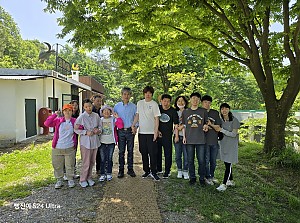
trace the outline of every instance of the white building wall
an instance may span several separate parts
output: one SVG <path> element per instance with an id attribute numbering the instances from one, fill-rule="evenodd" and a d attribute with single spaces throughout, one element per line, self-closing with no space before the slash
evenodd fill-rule
<path id="1" fill-rule="evenodd" d="M 23 81 L 19 80 L 0 80 L 0 102 L 1 106 L 0 111 L 0 140 L 11 140 L 14 142 L 18 142 L 26 139 L 25 107 L 25 99 L 36 99 L 36 124 L 37 134 L 41 134 L 41 129 L 38 125 L 38 113 L 40 108 L 45 107 L 49 107 L 48 102 L 48 98 L 53 96 L 53 78 L 39 78 L 41 79 Z M 58 106 L 61 110 L 62 106 L 62 94 L 71 94 L 71 88 L 70 84 L 60 80 L 55 79 L 55 97 L 58 98 Z"/>
<path id="2" fill-rule="evenodd" d="M 0 80 L 0 102 L 1 106 L 0 111 L 0 140 L 13 140 L 13 142 L 16 138 L 16 120 L 15 118 L 18 111 L 16 109 L 16 93 L 15 88 L 16 90 L 15 81 L 13 80 Z"/>
<path id="3" fill-rule="evenodd" d="M 38 112 L 41 107 L 43 103 L 43 79 L 35 79 L 37 80 L 15 81 L 16 89 L 16 108 L 18 112 L 17 113 L 15 118 L 16 120 L 16 140 L 19 141 L 26 139 L 26 133 L 25 112 L 25 99 L 35 99 L 36 101 L 36 126 L 37 132 L 39 135 L 38 118 Z"/>

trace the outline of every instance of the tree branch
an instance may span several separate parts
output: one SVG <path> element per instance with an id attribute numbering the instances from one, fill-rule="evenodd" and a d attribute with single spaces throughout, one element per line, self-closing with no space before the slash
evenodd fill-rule
<path id="1" fill-rule="evenodd" d="M 283 16 L 284 34 L 284 48 L 287 55 L 291 63 L 291 64 L 295 63 L 295 59 L 292 51 L 290 47 L 290 39 L 289 34 L 290 36 L 289 18 L 289 0 L 283 0 Z"/>
<path id="2" fill-rule="evenodd" d="M 239 0 L 239 5 L 242 9 L 244 13 L 247 18 L 251 18 L 251 14 L 253 11 L 252 9 L 248 7 L 248 3 L 242 0 Z M 251 19 L 250 22 L 246 22 L 247 26 L 245 26 L 247 29 L 249 33 L 249 30 L 252 30 L 254 34 L 255 34 L 258 39 L 260 39 L 261 35 L 261 34 L 258 30 L 255 24 L 253 19 Z M 256 17 L 253 18 L 256 19 Z"/>
<path id="3" fill-rule="evenodd" d="M 214 49 L 216 50 L 225 56 L 231 59 L 243 64 L 247 66 L 249 66 L 249 62 L 248 59 L 243 59 L 235 57 L 231 55 L 215 45 L 211 42 L 203 38 L 201 38 L 195 37 L 191 35 L 186 31 L 174 26 L 167 24 L 160 24 L 162 25 L 170 27 L 178 31 L 183 33 L 189 37 L 190 39 L 197 40 L 206 44 L 210 46 Z"/>
<path id="4" fill-rule="evenodd" d="M 270 21 L 269 23 L 270 17 L 270 7 L 267 7 L 265 11 L 265 14 L 263 18 L 263 30 L 262 35 L 260 40 L 261 46 L 262 57 L 262 61 L 264 69 L 264 72 L 266 76 L 267 80 L 266 84 L 270 87 L 267 88 L 272 89 L 272 96 L 273 94 L 275 95 L 273 75 L 271 66 L 270 51 L 270 46 L 268 41 L 269 35 L 269 29 Z"/>
<path id="5" fill-rule="evenodd" d="M 229 40 L 226 40 L 227 44 L 230 45 L 230 46 L 232 50 L 238 57 L 242 58 L 241 54 L 238 52 L 238 51 Z"/>
<path id="6" fill-rule="evenodd" d="M 238 45 L 242 47 L 243 47 L 242 43 L 237 41 L 238 40 L 236 40 L 230 35 L 226 32 L 221 30 L 219 30 L 220 33 L 226 37 L 232 42 L 233 42 Z"/>
<path id="7" fill-rule="evenodd" d="M 217 10 L 211 5 L 206 1 L 203 1 L 204 5 L 214 14 L 220 18 L 221 20 L 225 22 L 225 23 L 228 27 L 241 42 L 243 47 L 249 55 L 251 53 L 251 49 L 250 48 L 244 39 L 243 36 L 239 35 L 241 34 L 237 32 L 235 28 L 224 13 L 224 12 L 218 4 L 214 1 L 213 1 L 216 6 L 223 13 L 221 13 Z"/>
<path id="8" fill-rule="evenodd" d="M 296 56 L 298 59 L 300 56 L 299 42 L 300 26 L 300 16 L 298 16 L 297 19 L 296 28 L 293 35 L 293 45 L 295 50 Z"/>
<path id="9" fill-rule="evenodd" d="M 197 39 L 210 46 L 214 49 L 216 50 L 225 56 L 233 60 L 243 64 L 249 67 L 250 64 L 248 59 L 241 59 L 233 56 L 229 54 L 220 48 L 215 45 L 211 42 L 207 40 L 203 39 L 201 39 L 197 38 Z"/>

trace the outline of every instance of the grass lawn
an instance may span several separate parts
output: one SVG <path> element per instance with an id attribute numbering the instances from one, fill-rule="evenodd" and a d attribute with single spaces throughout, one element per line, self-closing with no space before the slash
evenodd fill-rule
<path id="1" fill-rule="evenodd" d="M 11 153 L 7 153 L 0 156 L 0 173 L 1 171 L 0 180 L 0 206 L 3 206 L 6 201 L 18 198 L 24 197 L 31 194 L 32 188 L 36 188 L 48 185 L 49 184 L 55 182 L 53 175 L 53 170 L 51 162 L 51 142 L 35 145 L 31 145 L 27 146 L 24 150 L 16 150 Z"/>
<path id="2" fill-rule="evenodd" d="M 264 222 L 268 223 L 273 222 L 300 222 L 300 177 L 299 170 L 281 168 L 273 166 L 268 158 L 262 152 L 262 145 L 254 143 L 246 143 L 240 145 L 239 152 L 239 163 L 233 166 L 233 175 L 236 186 L 230 187 L 224 192 L 218 192 L 215 186 L 207 186 L 203 188 L 198 185 L 190 186 L 186 180 L 176 179 L 176 170 L 174 169 L 172 177 L 165 181 L 157 187 L 160 191 L 160 196 L 165 197 L 161 206 L 162 211 L 188 215 L 197 222 L 239 222 L 243 223 L 248 222 Z M 222 180 L 224 172 L 224 164 L 219 161 L 216 171 L 216 179 Z"/>

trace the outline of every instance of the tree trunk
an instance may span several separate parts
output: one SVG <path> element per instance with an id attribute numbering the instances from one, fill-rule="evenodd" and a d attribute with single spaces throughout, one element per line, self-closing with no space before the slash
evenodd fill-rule
<path id="1" fill-rule="evenodd" d="M 287 119 L 287 115 L 282 115 L 281 113 L 280 115 L 278 111 L 270 111 L 276 109 L 268 109 L 270 110 L 269 112 L 267 108 L 267 118 L 266 133 L 264 147 L 264 152 L 268 154 L 275 155 L 277 154 L 285 148 L 285 128 Z"/>
<path id="2" fill-rule="evenodd" d="M 290 77 L 287 81 L 287 84 L 280 99 L 276 99 L 276 94 L 274 86 L 273 75 L 270 68 L 267 61 L 264 64 L 265 69 L 263 70 L 259 60 L 256 58 L 260 58 L 258 56 L 254 57 L 250 68 L 256 79 L 259 87 L 263 96 L 265 103 L 267 115 L 266 135 L 265 137 L 264 150 L 267 154 L 274 155 L 278 154 L 286 148 L 285 139 L 285 129 L 288 116 L 290 110 L 295 100 L 300 88 L 299 79 L 300 78 L 299 71 L 300 67 L 298 63 L 291 64 L 291 70 Z M 265 54 L 269 50 L 264 50 Z"/>

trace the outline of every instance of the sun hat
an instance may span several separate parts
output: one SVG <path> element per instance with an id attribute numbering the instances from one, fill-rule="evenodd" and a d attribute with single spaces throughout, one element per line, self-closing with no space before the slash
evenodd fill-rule
<path id="1" fill-rule="evenodd" d="M 113 108 L 107 105 L 103 105 L 100 110 L 100 116 L 103 116 L 103 111 L 104 109 L 108 109 L 112 112 L 113 112 Z"/>

